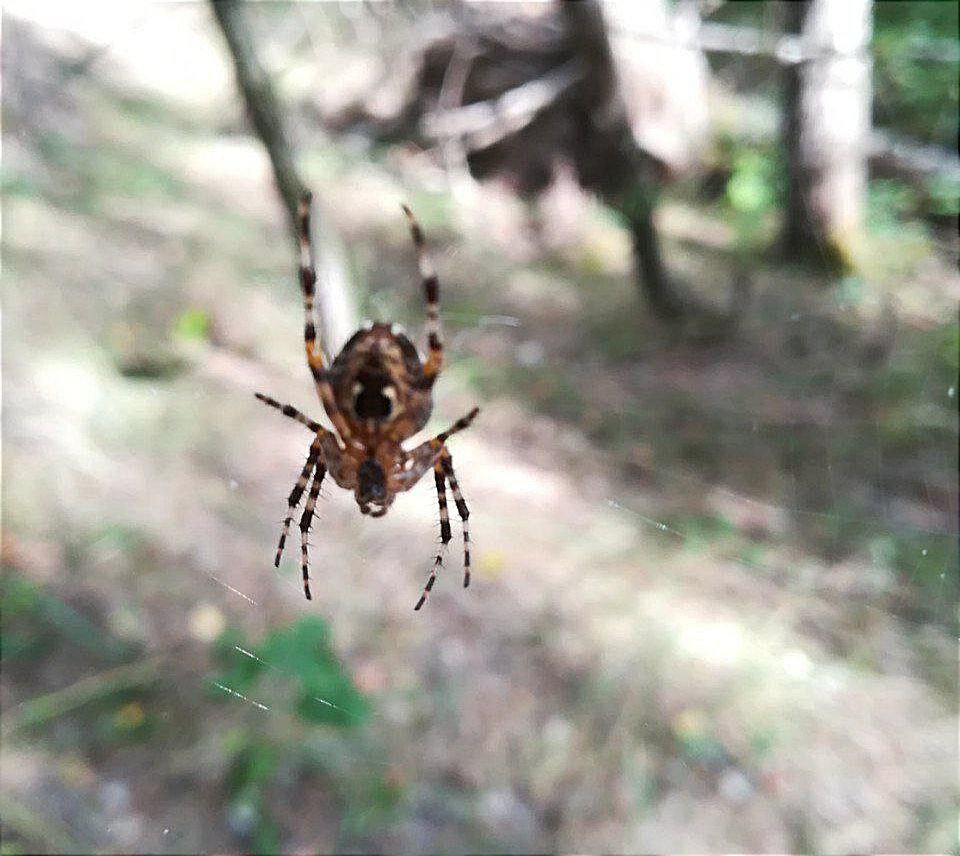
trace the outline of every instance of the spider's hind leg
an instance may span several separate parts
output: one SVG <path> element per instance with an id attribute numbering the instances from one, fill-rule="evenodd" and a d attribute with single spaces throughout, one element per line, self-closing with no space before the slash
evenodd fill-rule
<path id="1" fill-rule="evenodd" d="M 308 560 L 308 544 L 307 539 L 321 485 L 326 473 L 326 468 L 322 463 L 318 463 L 315 472 L 307 501 L 299 526 L 301 533 L 302 570 L 304 593 L 307 600 L 312 599 L 309 583 Z"/>
<path id="2" fill-rule="evenodd" d="M 429 578 L 421 596 L 415 607 L 415 611 L 421 609 L 434 585 L 438 574 L 443 562 L 443 557 L 452 535 L 450 526 L 445 483 L 445 475 L 439 461 L 434 467 L 435 481 L 439 506 L 441 541 L 441 546 L 434 560 L 434 564 Z"/>
<path id="3" fill-rule="evenodd" d="M 464 553 L 464 575 L 463 588 L 469 587 L 471 576 L 471 562 L 469 521 L 469 510 L 460 490 L 453 468 L 452 457 L 448 451 L 444 448 L 439 462 L 449 483 L 462 525 L 462 530 Z"/>
<path id="4" fill-rule="evenodd" d="M 316 466 L 321 453 L 321 436 L 317 435 L 311 445 L 307 460 L 295 485 L 288 498 L 288 510 L 279 541 L 274 563 L 275 567 L 279 567 L 280 562 L 294 513 L 310 480 L 310 476 Z"/>

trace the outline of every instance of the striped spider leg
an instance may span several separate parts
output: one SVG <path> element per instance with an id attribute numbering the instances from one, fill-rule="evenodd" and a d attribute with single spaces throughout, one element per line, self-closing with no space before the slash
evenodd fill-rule
<path id="1" fill-rule="evenodd" d="M 449 483 L 462 525 L 464 548 L 464 587 L 468 587 L 470 582 L 470 560 L 469 511 L 461 493 L 453 468 L 451 455 L 444 445 L 450 436 L 470 426 L 480 409 L 475 407 L 465 416 L 458 420 L 445 431 L 425 442 L 409 453 L 408 459 L 410 463 L 405 471 L 400 474 L 397 479 L 401 490 L 407 490 L 415 484 L 428 468 L 433 468 L 440 512 L 441 548 L 434 560 L 432 571 L 420 599 L 415 606 L 415 610 L 421 609 L 434 585 L 443 561 L 443 554 L 451 538 L 451 534 L 445 486 L 445 481 Z"/>
<path id="2" fill-rule="evenodd" d="M 431 572 L 425 587 L 414 609 L 416 611 L 420 610 L 425 602 L 436 581 L 439 572 L 443 565 L 443 559 L 448 545 L 452 537 L 448 511 L 445 481 L 445 475 L 439 460 L 434 466 L 434 473 L 439 509 L 441 545 L 435 557 Z"/>
<path id="3" fill-rule="evenodd" d="M 441 539 L 441 547 L 434 559 L 434 564 L 426 585 L 414 609 L 420 611 L 435 583 L 438 574 L 443 564 L 443 556 L 452 537 L 446 494 L 446 482 L 449 482 L 456 506 L 461 520 L 464 551 L 464 588 L 469 587 L 471 562 L 469 524 L 469 511 L 460 490 L 453 470 L 452 457 L 444 446 L 438 461 L 434 465 L 434 474 L 439 508 Z"/>
<path id="4" fill-rule="evenodd" d="M 302 569 L 304 593 L 307 600 L 312 599 L 309 583 L 307 547 L 307 537 L 314 513 L 315 505 L 326 470 L 325 466 L 320 462 L 322 435 L 317 433 L 311 445 L 307 460 L 288 498 L 288 511 L 284 521 L 275 557 L 274 567 L 279 566 L 294 514 L 309 483 L 310 490 L 305 508 L 300 521 L 302 549 Z M 288 410 L 302 416 L 299 412 L 287 406 L 287 410 L 271 399 L 257 395 L 265 402 L 276 406 L 286 415 L 294 416 Z"/>
<path id="5" fill-rule="evenodd" d="M 401 207 L 409 222 L 416 253 L 418 268 L 420 274 L 426 302 L 426 329 L 428 341 L 429 356 L 423 367 L 423 375 L 426 382 L 432 386 L 443 367 L 443 345 L 439 313 L 439 281 L 431 259 L 426 249 L 423 231 L 410 209 L 404 203 Z"/>
<path id="6" fill-rule="evenodd" d="M 254 393 L 257 398 L 304 425 L 315 434 L 306 463 L 288 499 L 288 513 L 285 519 L 275 558 L 275 568 L 279 565 L 294 513 L 309 482 L 310 490 L 300 523 L 301 537 L 301 562 L 305 599 L 312 599 L 309 583 L 307 539 L 321 485 L 327 471 L 325 459 L 334 459 L 332 463 L 339 463 L 340 445 L 334 436 L 321 425 L 290 405 L 281 404 L 271 397 L 260 393 Z M 302 195 L 298 210 L 299 276 L 303 297 L 304 317 L 304 338 L 306 359 L 313 378 L 318 396 L 332 422 L 345 441 L 350 439 L 350 431 L 336 405 L 332 388 L 326 375 L 326 361 L 317 337 L 314 315 L 314 291 L 317 278 L 315 269 L 310 232 L 310 213 L 311 195 L 308 190 Z"/>

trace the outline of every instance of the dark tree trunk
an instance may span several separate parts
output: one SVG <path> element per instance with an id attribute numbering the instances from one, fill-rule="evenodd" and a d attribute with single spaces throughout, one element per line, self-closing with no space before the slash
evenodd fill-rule
<path id="1" fill-rule="evenodd" d="M 784 253 L 790 257 L 799 257 L 811 240 L 809 227 L 810 217 L 804 206 L 806 197 L 802 172 L 802 157 L 800 145 L 801 129 L 801 66 L 797 63 L 785 65 L 782 74 L 783 82 L 782 143 L 787 162 L 787 191 L 784 228 L 782 239 Z M 800 35 L 810 0 L 783 3 L 784 29 L 789 35 Z"/>
<path id="2" fill-rule="evenodd" d="M 595 0 L 563 0 L 560 4 L 573 54 L 585 65 L 586 73 L 571 95 L 575 108 L 573 113 L 578 141 L 573 148 L 581 183 L 598 194 L 603 201 L 619 213 L 630 233 L 639 269 L 639 284 L 652 310 L 662 317 L 676 316 L 680 310 L 679 302 L 670 286 L 662 261 L 659 244 L 653 221 L 658 182 L 653 161 L 637 144 L 618 88 L 616 70 L 600 6 Z"/>

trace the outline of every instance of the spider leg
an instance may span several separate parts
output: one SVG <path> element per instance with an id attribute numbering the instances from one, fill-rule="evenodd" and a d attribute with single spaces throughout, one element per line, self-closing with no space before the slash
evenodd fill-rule
<path id="1" fill-rule="evenodd" d="M 441 540 L 441 547 L 434 560 L 434 564 L 429 578 L 421 596 L 414 609 L 416 611 L 421 609 L 434 585 L 439 571 L 443 563 L 443 556 L 447 546 L 452 537 L 447 502 L 444 472 L 439 461 L 434 466 L 434 473 L 439 507 Z"/>
<path id="2" fill-rule="evenodd" d="M 312 600 L 309 584 L 308 561 L 308 546 L 307 539 L 321 485 L 326 473 L 326 468 L 322 463 L 318 463 L 316 468 L 303 514 L 300 521 L 301 539 L 302 569 L 304 593 L 307 600 Z"/>
<path id="3" fill-rule="evenodd" d="M 255 397 L 266 404 L 278 410 L 285 415 L 304 425 L 314 433 L 320 432 L 324 430 L 322 426 L 308 417 L 300 411 L 288 404 L 282 404 L 269 396 L 259 393 L 255 393 Z"/>
<path id="4" fill-rule="evenodd" d="M 471 557 L 470 548 L 469 511 L 461 492 L 453 468 L 452 457 L 448 451 L 444 448 L 439 463 L 449 483 L 462 525 L 462 531 L 464 551 L 464 577 L 463 588 L 469 587 L 470 582 Z"/>
<path id="5" fill-rule="evenodd" d="M 275 568 L 279 565 L 294 513 L 308 484 L 311 475 L 321 454 L 321 434 L 317 434 L 311 445 L 307 460 L 297 481 L 288 498 L 288 512 L 284 522 L 275 558 Z"/>
<path id="6" fill-rule="evenodd" d="M 424 367 L 424 378 L 429 384 L 433 383 L 441 371 L 443 363 L 443 345 L 439 314 L 439 281 L 432 261 L 426 249 L 423 230 L 406 204 L 401 206 L 410 223 L 411 232 L 416 251 L 418 267 L 424 291 L 426 304 L 426 330 L 428 338 L 429 355 Z"/>
<path id="7" fill-rule="evenodd" d="M 303 294 L 305 319 L 304 334 L 306 359 L 313 378 L 318 396 L 334 426 L 345 443 L 351 440 L 351 433 L 345 419 L 337 407 L 332 386 L 328 376 L 324 354 L 318 340 L 314 316 L 314 297 L 317 278 L 310 234 L 310 207 L 313 195 L 306 190 L 301 197 L 298 208 L 298 238 L 300 254 L 299 265 L 299 277 Z"/>
<path id="8" fill-rule="evenodd" d="M 479 412 L 479 407 L 474 407 L 468 414 L 458 420 L 446 430 L 421 444 L 407 454 L 408 467 L 398 474 L 396 478 L 397 491 L 407 490 L 417 483 L 427 470 L 435 465 L 441 455 L 445 443 L 450 436 L 469 427 Z"/>

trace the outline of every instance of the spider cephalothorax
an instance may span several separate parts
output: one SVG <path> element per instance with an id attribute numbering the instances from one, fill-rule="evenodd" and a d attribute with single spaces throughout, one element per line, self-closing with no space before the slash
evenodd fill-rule
<path id="1" fill-rule="evenodd" d="M 445 486 L 449 485 L 463 525 L 465 588 L 470 582 L 469 513 L 458 486 L 446 440 L 455 433 L 469 426 L 479 410 L 475 408 L 445 431 L 408 451 L 401 444 L 426 425 L 432 411 L 432 389 L 444 361 L 439 319 L 439 283 L 425 249 L 423 232 L 406 205 L 402 208 L 409 219 L 425 295 L 429 356 L 423 361 L 413 343 L 398 326 L 371 322 L 352 336 L 329 366 L 317 341 L 313 310 L 315 275 L 309 231 L 310 194 L 301 198 L 299 217 L 300 278 L 304 299 L 306 357 L 320 400 L 336 431 L 330 431 L 294 408 L 257 392 L 258 398 L 309 428 L 315 434 L 306 463 L 288 501 L 288 510 L 275 559 L 278 566 L 295 511 L 309 483 L 310 491 L 300 523 L 304 595 L 310 600 L 307 539 L 320 486 L 327 471 L 339 486 L 352 491 L 362 514 L 378 517 L 385 515 L 397 493 L 410 489 L 431 468 L 434 472 L 440 511 L 441 542 L 444 548 L 451 539 Z M 423 605 L 442 564 L 442 551 L 435 557 L 432 571 L 416 609 Z"/>

